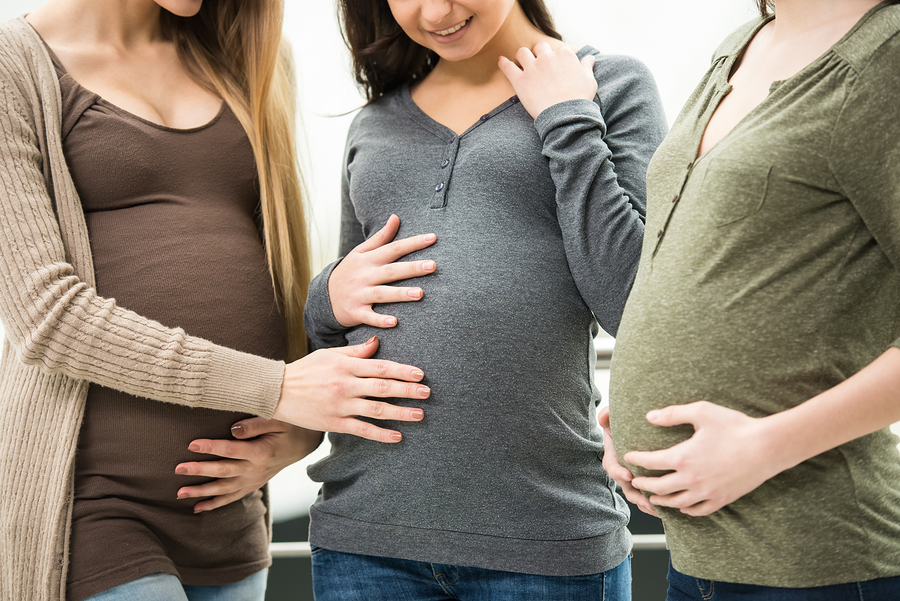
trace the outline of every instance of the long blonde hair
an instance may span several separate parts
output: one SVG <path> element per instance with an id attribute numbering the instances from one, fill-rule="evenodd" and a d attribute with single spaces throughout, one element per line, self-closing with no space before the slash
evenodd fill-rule
<path id="1" fill-rule="evenodd" d="M 206 0 L 197 16 L 182 19 L 163 10 L 162 24 L 163 33 L 175 41 L 181 59 L 198 81 L 222 97 L 241 123 L 252 145 L 258 170 L 264 243 L 272 281 L 283 309 L 288 336 L 288 360 L 296 359 L 307 353 L 307 342 L 302 315 L 310 276 L 309 253 L 304 206 L 303 186 L 297 159 L 295 74 L 289 46 L 282 38 L 283 0 Z"/>

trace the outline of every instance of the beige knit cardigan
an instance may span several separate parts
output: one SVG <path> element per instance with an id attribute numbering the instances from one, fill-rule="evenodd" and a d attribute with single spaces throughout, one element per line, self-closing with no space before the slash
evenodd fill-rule
<path id="1" fill-rule="evenodd" d="M 46 48 L 29 24 L 21 18 L 0 25 L 0 293 L 0 313 L 6 336 L 0 361 L 0 569 L 0 601 L 64 601 L 73 492 L 74 455 L 89 384 L 96 383 L 142 397 L 184 405 L 245 412 L 271 418 L 279 397 L 285 364 L 224 348 L 139 316 L 96 294 L 91 252 L 83 210 L 64 159 L 61 136 L 61 97 L 57 77 Z"/>

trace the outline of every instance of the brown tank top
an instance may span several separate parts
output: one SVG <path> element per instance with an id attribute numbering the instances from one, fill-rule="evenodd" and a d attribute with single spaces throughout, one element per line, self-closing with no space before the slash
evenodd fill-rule
<path id="1" fill-rule="evenodd" d="M 237 119 L 225 105 L 209 124 L 184 131 L 154 124 L 118 108 L 76 83 L 53 55 L 62 90 L 64 152 L 87 218 L 98 293 L 137 313 L 228 347 L 274 359 L 285 359 L 285 330 L 275 299 L 257 223 L 259 200 L 257 173 L 250 143 Z M 197 438 L 230 438 L 230 426 L 245 415 L 156 402 L 91 384 L 77 451 L 67 601 L 78 601 L 112 587 L 158 571 L 179 576 L 184 584 L 211 585 L 236 582 L 269 565 L 266 510 L 260 490 L 211 513 L 192 514 L 198 499 L 176 500 L 178 488 L 210 480 L 174 475 L 179 462 L 216 458 L 188 452 L 188 443 Z"/>

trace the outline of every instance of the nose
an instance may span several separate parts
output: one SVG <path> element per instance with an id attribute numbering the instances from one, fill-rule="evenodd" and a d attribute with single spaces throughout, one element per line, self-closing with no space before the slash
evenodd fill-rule
<path id="1" fill-rule="evenodd" d="M 451 0 L 424 0 L 422 6 L 421 12 L 423 19 L 430 23 L 439 24 L 451 12 L 453 7 Z"/>

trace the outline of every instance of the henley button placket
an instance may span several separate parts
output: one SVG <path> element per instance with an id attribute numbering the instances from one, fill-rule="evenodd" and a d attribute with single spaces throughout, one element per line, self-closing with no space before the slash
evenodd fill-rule
<path id="1" fill-rule="evenodd" d="M 430 208 L 437 209 L 446 207 L 446 196 L 452 174 L 453 166 L 455 162 L 459 146 L 459 136 L 453 135 L 448 140 L 445 146 L 443 156 L 437 166 L 438 167 L 431 201 Z"/>

